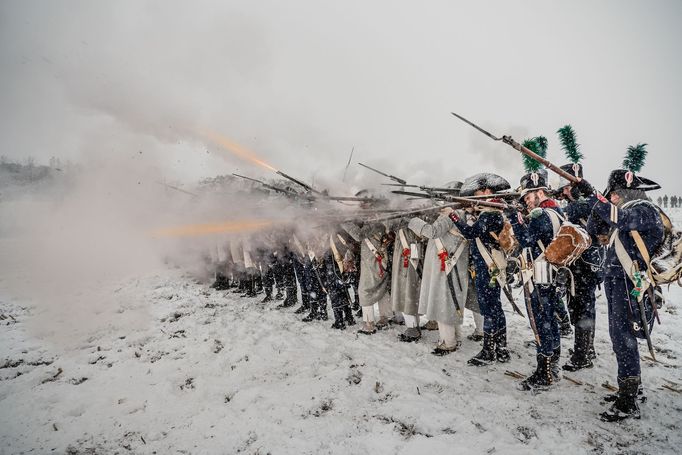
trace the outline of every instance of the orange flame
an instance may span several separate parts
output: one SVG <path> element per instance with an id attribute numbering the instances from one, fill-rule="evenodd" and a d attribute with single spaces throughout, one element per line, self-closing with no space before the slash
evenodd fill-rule
<path id="1" fill-rule="evenodd" d="M 239 221 L 219 223 L 204 224 L 190 225 L 159 229 L 152 232 L 152 235 L 163 237 L 179 237 L 196 236 L 220 233 L 235 233 L 252 231 L 270 226 L 275 222 L 264 220 L 247 220 L 245 221 Z"/>
<path id="2" fill-rule="evenodd" d="M 200 133 L 216 144 L 221 146 L 228 151 L 241 158 L 263 167 L 274 172 L 278 170 L 261 159 L 253 152 L 233 141 L 215 132 L 207 130 L 204 130 Z"/>

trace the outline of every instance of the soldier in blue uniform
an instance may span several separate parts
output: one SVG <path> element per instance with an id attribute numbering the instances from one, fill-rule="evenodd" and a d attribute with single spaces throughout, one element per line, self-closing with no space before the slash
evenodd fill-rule
<path id="1" fill-rule="evenodd" d="M 265 248 L 258 248 L 257 250 L 259 254 L 262 270 L 262 276 L 263 290 L 265 295 L 261 302 L 264 303 L 269 302 L 273 300 L 273 292 L 275 285 L 275 275 L 274 271 L 277 263 L 277 258 L 273 251 Z"/>
<path id="2" fill-rule="evenodd" d="M 463 236 L 471 241 L 470 254 L 475 273 L 474 279 L 480 311 L 484 318 L 484 334 L 482 350 L 468 361 L 468 365 L 481 366 L 496 362 L 508 362 L 510 357 L 507 347 L 506 319 L 501 305 L 499 274 L 504 271 L 504 265 L 489 264 L 493 251 L 500 249 L 498 237 L 504 226 L 504 218 L 501 210 L 487 209 L 482 211 L 474 223 L 470 225 L 458 217 L 454 211 L 450 211 L 450 218 Z M 481 173 L 467 178 L 461 188 L 460 195 L 465 196 L 491 194 L 509 189 L 510 185 L 505 179 L 495 174 Z"/>
<path id="3" fill-rule="evenodd" d="M 523 285 L 529 287 L 531 309 L 537 331 L 536 355 L 537 365 L 536 370 L 519 385 L 522 390 L 546 388 L 559 379 L 560 339 L 559 321 L 555 316 L 556 309 L 559 304 L 559 297 L 555 284 L 551 281 L 550 265 L 541 258 L 543 251 L 553 240 L 563 215 L 556 201 L 547 196 L 548 187 L 546 173 L 533 171 L 523 176 L 521 180 L 521 191 L 523 200 L 529 213 L 527 219 L 513 210 L 508 210 L 506 214 L 511 222 L 515 236 L 524 250 L 523 254 L 529 255 L 530 262 L 534 263 L 534 270 L 546 271 L 543 278 L 536 276 L 529 282 Z"/>
<path id="4" fill-rule="evenodd" d="M 636 244 L 634 232 L 638 233 L 649 255 L 653 255 L 664 240 L 664 228 L 658 208 L 648 200 L 645 191 L 659 189 L 659 184 L 634 174 L 633 169 L 639 170 L 641 164 L 632 168 L 616 170 L 611 173 L 604 196 L 597 195 L 598 200 L 588 221 L 588 229 L 592 235 L 605 235 L 605 228 L 610 228 L 610 238 L 604 266 L 604 285 L 608 303 L 609 331 L 618 366 L 617 378 L 619 390 L 615 397 L 610 397 L 614 404 L 600 416 L 605 421 L 617 421 L 632 417 L 639 418 L 640 414 L 637 398 L 641 385 L 641 375 L 637 336 L 642 337 L 643 324 L 649 324 L 648 315 L 643 320 L 636 304 L 641 297 L 650 309 L 652 303 L 646 288 L 649 284 L 646 279 L 640 279 L 647 273 L 648 265 Z M 577 186 L 584 193 L 591 191 L 591 186 L 583 180 Z M 638 149 L 632 146 L 630 152 Z"/>
<path id="5" fill-rule="evenodd" d="M 294 252 L 293 252 L 285 245 L 281 256 L 282 278 L 285 295 L 284 301 L 275 308 L 282 309 L 296 305 L 298 301 L 298 296 L 297 277 L 302 283 L 303 279 L 303 268 L 301 263 Z M 301 287 L 304 304 L 302 306 L 303 310 L 298 312 L 301 313 L 308 310 L 309 306 L 307 301 L 308 295 L 302 284 Z"/>
<path id="6" fill-rule="evenodd" d="M 344 330 L 347 325 L 355 325 L 355 321 L 351 307 L 350 295 L 349 292 L 350 284 L 348 275 L 341 272 L 343 266 L 340 267 L 330 251 L 324 258 L 324 266 L 322 270 L 324 283 L 331 302 L 332 311 L 334 316 L 334 322 L 331 327 L 335 329 Z"/>
<path id="7" fill-rule="evenodd" d="M 316 320 L 328 320 L 327 303 L 327 288 L 323 280 L 326 275 L 326 266 L 324 257 L 318 259 L 317 255 L 311 255 L 305 257 L 303 270 L 304 276 L 304 281 L 308 297 L 309 307 L 309 314 L 302 319 L 303 322 L 310 322 Z"/>
<path id="8" fill-rule="evenodd" d="M 596 357 L 594 349 L 594 341 L 596 289 L 601 280 L 601 247 L 594 237 L 592 244 L 569 268 L 573 277 L 569 285 L 573 284 L 574 294 L 566 292 L 571 323 L 575 327 L 574 344 L 574 349 L 563 369 L 567 371 L 576 371 L 594 366 L 592 360 Z M 585 228 L 593 207 L 597 201 L 596 196 L 592 192 L 582 193 L 580 189 L 567 183 L 561 187 L 561 197 L 568 202 L 564 210 L 567 221 Z M 561 166 L 563 170 L 574 176 L 582 178 L 583 172 L 582 164 L 572 163 Z"/>
<path id="9" fill-rule="evenodd" d="M 603 250 L 596 238 L 592 238 L 592 246 L 586 250 L 569 268 L 573 278 L 569 284 L 573 284 L 574 293 L 567 293 L 568 305 L 571 323 L 575 327 L 574 344 L 574 349 L 563 369 L 567 371 L 575 371 L 592 367 L 595 358 L 594 343 L 596 288 L 601 281 L 601 265 L 603 254 Z M 580 188 L 571 185 L 569 181 L 561 177 L 560 188 L 560 197 L 567 202 L 563 210 L 569 222 L 585 228 L 593 207 L 597 201 L 593 192 L 583 192 Z M 570 163 L 564 165 L 560 168 L 574 176 L 582 179 L 584 169 L 580 162 L 583 156 L 579 149 L 575 133 L 571 125 L 566 125 L 557 131 L 564 151 Z"/>
<path id="10" fill-rule="evenodd" d="M 353 246 L 341 232 L 331 232 L 329 238 L 329 249 L 324 259 L 325 263 L 323 280 L 328 292 L 334 317 L 334 322 L 331 327 L 335 329 L 344 330 L 347 326 L 355 325 L 351 303 L 350 291 L 352 284 L 353 274 L 355 274 L 355 258 L 352 250 Z"/>

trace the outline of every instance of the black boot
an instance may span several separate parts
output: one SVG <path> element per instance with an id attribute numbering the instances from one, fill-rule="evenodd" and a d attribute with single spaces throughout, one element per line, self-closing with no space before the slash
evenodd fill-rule
<path id="1" fill-rule="evenodd" d="M 318 310 L 317 319 L 325 321 L 329 319 L 327 308 L 327 303 L 326 299 L 323 301 L 319 302 L 318 306 Z"/>
<path id="2" fill-rule="evenodd" d="M 563 338 L 570 337 L 570 336 L 573 332 L 573 331 L 568 314 L 564 317 L 564 319 L 559 321 L 560 329 L 560 336 Z"/>
<path id="3" fill-rule="evenodd" d="M 302 292 L 302 302 L 301 306 L 294 311 L 294 314 L 301 314 L 309 310 L 311 310 L 311 306 L 314 304 L 311 301 L 310 296 L 307 292 L 305 293 Z"/>
<path id="4" fill-rule="evenodd" d="M 266 293 L 265 297 L 260 301 L 263 303 L 269 302 L 273 300 L 271 293 Z"/>
<path id="5" fill-rule="evenodd" d="M 361 307 L 359 303 L 359 293 L 357 292 L 357 288 L 355 288 L 356 290 L 356 292 L 354 292 L 354 300 L 352 304 L 352 310 L 355 311 L 361 310 Z"/>
<path id="6" fill-rule="evenodd" d="M 418 341 L 421 337 L 421 331 L 417 326 L 409 328 L 403 333 L 398 336 L 399 340 L 403 342 L 414 342 Z"/>
<path id="7" fill-rule="evenodd" d="M 334 319 L 334 323 L 332 324 L 331 328 L 335 329 L 344 330 L 346 327 L 344 319 L 344 313 L 343 308 L 333 308 Z"/>
<path id="8" fill-rule="evenodd" d="M 642 386 L 640 382 L 637 393 L 637 401 L 639 401 L 639 403 L 644 403 L 647 401 L 647 397 L 644 393 L 643 387 Z M 607 395 L 603 397 L 603 401 L 608 402 L 615 402 L 618 398 L 619 395 L 617 391 L 616 393 L 610 394 Z"/>
<path id="9" fill-rule="evenodd" d="M 317 305 L 315 303 L 311 302 L 310 307 L 310 313 L 301 320 L 304 322 L 310 322 L 318 319 L 319 313 Z"/>
<path id="10" fill-rule="evenodd" d="M 589 340 L 587 357 L 591 360 L 595 360 L 597 356 L 596 357 L 596 352 L 594 346 L 594 338 L 595 330 L 593 325 L 589 330 L 588 328 L 589 336 Z"/>
<path id="11" fill-rule="evenodd" d="M 553 376 L 551 370 L 551 361 L 552 357 L 541 354 L 536 354 L 537 366 L 535 372 L 519 384 L 519 389 L 524 391 L 537 390 L 544 390 L 550 387 L 554 382 Z"/>
<path id="12" fill-rule="evenodd" d="M 249 278 L 246 283 L 246 287 L 245 292 L 242 296 L 243 297 L 251 298 L 256 296 L 255 283 L 255 279 L 253 278 Z"/>
<path id="13" fill-rule="evenodd" d="M 591 337 L 590 330 L 586 330 L 577 325 L 576 324 L 575 335 L 574 349 L 567 363 L 562 367 L 564 370 L 573 372 L 579 370 L 593 367 L 593 363 L 589 356 L 589 345 Z"/>
<path id="14" fill-rule="evenodd" d="M 461 345 L 461 341 L 456 341 L 454 346 L 447 346 L 442 340 L 435 348 L 431 353 L 433 355 L 440 356 L 444 356 L 449 354 L 458 350 Z"/>
<path id="15" fill-rule="evenodd" d="M 258 292 L 256 286 L 256 279 L 251 277 L 249 289 L 247 291 L 247 297 L 256 297 Z"/>
<path id="16" fill-rule="evenodd" d="M 344 305 L 343 310 L 343 312 L 345 316 L 345 323 L 349 326 L 357 324 L 353 316 L 352 310 L 350 306 L 351 305 Z"/>
<path id="17" fill-rule="evenodd" d="M 554 382 L 558 382 L 561 379 L 560 368 L 559 364 L 561 355 L 561 350 L 560 346 L 555 348 L 551 357 L 550 362 L 550 368 L 551 372 Z"/>
<path id="18" fill-rule="evenodd" d="M 510 356 L 509 352 L 507 348 L 507 344 L 506 327 L 494 335 L 495 351 L 496 357 L 498 362 L 503 363 L 510 361 Z"/>
<path id="19" fill-rule="evenodd" d="M 289 286 L 286 290 L 286 296 L 283 302 L 275 308 L 281 309 L 289 307 L 296 305 L 297 301 L 297 291 L 296 287 L 291 288 Z"/>
<path id="20" fill-rule="evenodd" d="M 277 292 L 274 298 L 276 300 L 281 300 L 285 297 L 280 289 L 277 289 Z"/>
<path id="21" fill-rule="evenodd" d="M 216 273 L 216 279 L 211 288 L 213 288 L 217 290 L 225 290 L 229 288 L 229 282 L 226 276 L 222 274 L 218 273 L 217 275 Z"/>
<path id="22" fill-rule="evenodd" d="M 601 421 L 615 422 L 630 418 L 639 419 L 641 416 L 637 401 L 637 397 L 641 384 L 641 380 L 639 376 L 623 378 L 618 378 L 619 389 L 617 398 L 613 403 L 610 409 L 600 414 Z"/>
<path id="23" fill-rule="evenodd" d="M 496 360 L 497 356 L 495 350 L 495 342 L 492 334 L 484 333 L 483 346 L 482 350 L 476 355 L 467 362 L 469 365 L 478 366 L 483 366 L 488 365 L 492 363 Z"/>

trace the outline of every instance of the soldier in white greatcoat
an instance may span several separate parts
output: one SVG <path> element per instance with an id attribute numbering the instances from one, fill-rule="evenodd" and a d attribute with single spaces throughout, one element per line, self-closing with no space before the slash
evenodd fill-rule
<path id="1" fill-rule="evenodd" d="M 423 243 L 413 231 L 407 228 L 407 220 L 403 220 L 396 230 L 392 266 L 391 297 L 392 309 L 397 316 L 401 315 L 406 325 L 406 332 L 400 335 L 401 341 L 415 341 L 420 338 L 419 319 L 418 311 L 422 269 L 423 265 Z"/>
<path id="2" fill-rule="evenodd" d="M 437 355 L 443 355 L 456 350 L 461 343 L 464 308 L 473 308 L 477 330 L 483 325 L 476 303 L 475 290 L 470 284 L 469 265 L 469 242 L 454 228 L 447 215 L 441 215 L 436 221 L 430 224 L 419 218 L 413 218 L 409 224 L 409 228 L 420 236 L 429 239 L 424 258 L 424 267 L 419 300 L 419 313 L 424 315 L 427 319 L 437 321 L 440 339 L 433 353 Z"/>

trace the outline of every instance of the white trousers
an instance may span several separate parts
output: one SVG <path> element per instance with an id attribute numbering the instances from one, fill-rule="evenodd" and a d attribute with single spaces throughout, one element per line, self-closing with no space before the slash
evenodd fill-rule
<path id="1" fill-rule="evenodd" d="M 386 297 L 381 299 L 376 305 L 378 308 L 379 319 L 384 318 L 389 318 L 392 313 L 392 309 L 390 299 Z M 375 322 L 376 318 L 375 319 L 374 305 L 370 306 L 362 306 L 363 321 L 368 322 Z"/>
<path id="2" fill-rule="evenodd" d="M 402 313 L 404 320 L 406 328 L 418 328 L 419 326 L 419 315 L 409 315 L 405 313 Z"/>
<path id="3" fill-rule="evenodd" d="M 454 346 L 457 342 L 462 340 L 462 327 L 461 323 L 452 325 L 439 322 L 438 321 L 439 339 L 447 346 Z"/>
<path id="4" fill-rule="evenodd" d="M 483 316 L 479 313 L 473 312 L 473 316 L 475 325 L 475 332 L 482 335 L 483 333 L 483 328 L 484 320 Z"/>

